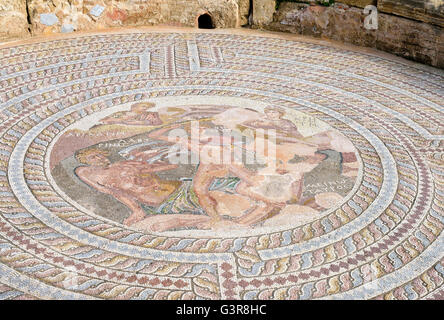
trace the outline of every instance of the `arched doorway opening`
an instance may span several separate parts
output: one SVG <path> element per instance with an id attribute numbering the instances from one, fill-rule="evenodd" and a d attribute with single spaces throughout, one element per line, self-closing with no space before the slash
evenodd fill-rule
<path id="1" fill-rule="evenodd" d="M 203 29 L 214 29 L 215 27 L 212 19 L 210 15 L 206 13 L 201 15 L 198 18 L 198 28 Z"/>

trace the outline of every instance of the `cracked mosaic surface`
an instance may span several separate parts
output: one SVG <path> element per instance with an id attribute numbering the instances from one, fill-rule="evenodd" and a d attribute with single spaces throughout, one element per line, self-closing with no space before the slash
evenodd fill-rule
<path id="1" fill-rule="evenodd" d="M 327 44 L 255 33 L 232 34 L 167 31 L 114 33 L 64 38 L 0 47 L 0 299 L 341 299 L 442 299 L 444 276 L 443 236 L 444 220 L 444 116 L 443 111 L 444 73 L 440 70 Z M 64 180 L 83 164 L 74 160 L 79 151 L 126 138 L 117 153 L 138 143 L 127 141 L 165 124 L 167 118 L 160 108 L 180 108 L 184 112 L 197 105 L 199 113 L 203 107 L 215 117 L 230 109 L 243 109 L 267 119 L 264 108 L 275 106 L 296 114 L 293 123 L 303 131 L 303 121 L 319 122 L 353 146 L 354 160 L 347 163 L 344 150 L 331 148 L 329 155 L 343 160 L 339 176 L 353 177 L 352 182 L 330 208 L 319 200 L 315 218 L 296 222 L 289 218 L 267 226 L 267 219 L 257 227 L 213 232 L 199 229 L 152 231 L 123 223 L 129 211 L 109 195 L 100 194 L 89 202 Z M 156 106 L 137 121 L 152 122 L 132 124 L 131 106 L 150 103 Z M 88 133 L 111 132 L 114 125 L 127 135 L 87 140 Z M 107 201 L 114 203 L 114 210 L 106 210 Z M 314 133 L 302 132 L 303 139 Z M 313 185 L 320 176 L 313 175 Z"/>

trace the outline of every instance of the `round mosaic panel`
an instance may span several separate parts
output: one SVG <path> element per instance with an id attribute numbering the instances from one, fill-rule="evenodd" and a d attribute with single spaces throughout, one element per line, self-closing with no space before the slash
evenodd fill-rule
<path id="1" fill-rule="evenodd" d="M 1 47 L 0 54 L 0 299 L 431 299 L 443 297 L 444 159 L 444 72 L 381 55 L 295 38 L 249 32 L 240 33 L 180 31 L 152 31 L 85 35 Z"/>

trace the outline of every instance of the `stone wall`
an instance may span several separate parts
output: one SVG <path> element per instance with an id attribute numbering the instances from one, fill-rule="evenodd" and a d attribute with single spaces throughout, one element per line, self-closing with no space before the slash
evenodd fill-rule
<path id="1" fill-rule="evenodd" d="M 252 23 L 257 26 L 261 26 L 266 25 L 272 22 L 273 20 L 273 15 L 275 11 L 276 5 L 275 1 L 271 0 L 254 0 L 253 2 L 252 19 Z"/>
<path id="2" fill-rule="evenodd" d="M 236 28 L 239 24 L 239 8 L 237 0 L 222 0 L 218 1 L 210 0 L 97 0 L 54 0 L 50 1 L 34 0 L 27 0 L 32 24 L 32 34 L 59 32 L 74 30 L 79 31 L 99 29 L 118 26 L 146 26 L 164 24 L 195 27 L 199 14 L 208 13 L 212 16 L 216 27 L 225 28 Z M 41 17 L 50 18 L 45 20 Z"/>
<path id="3" fill-rule="evenodd" d="M 242 18 L 244 23 L 248 23 L 249 0 L 118 0 L 0 0 L 0 39 L 23 37 L 29 35 L 50 34 L 54 33 L 80 31 L 98 30 L 112 27 L 164 25 L 196 27 L 198 15 L 207 13 L 212 16 L 215 27 L 220 28 L 235 28 L 240 26 Z"/>
<path id="4" fill-rule="evenodd" d="M 13 38 L 21 38 L 30 36 L 29 30 L 26 0 L 0 0 L 0 39 Z"/>
<path id="5" fill-rule="evenodd" d="M 429 23 L 444 27 L 444 1 L 442 0 L 378 0 L 378 10 L 381 12 L 388 13 L 415 20 Z"/>
<path id="6" fill-rule="evenodd" d="M 287 2 L 281 3 L 273 18 L 273 22 L 264 27 L 269 30 L 287 32 L 335 40 L 360 46 L 370 47 L 395 54 L 422 63 L 444 68 L 444 0 L 439 0 L 341 0 L 349 4 L 337 3 L 328 7 L 319 5 L 314 1 L 303 1 L 309 3 Z M 364 22 L 367 16 L 362 8 L 369 4 L 377 4 L 378 12 L 378 18 L 377 29 L 365 29 Z"/>
<path id="7" fill-rule="evenodd" d="M 342 0 L 331 7 L 318 5 L 319 0 L 307 0 L 283 2 L 276 11 L 276 0 L 85 0 L 0 0 L 0 40 L 23 38 L 35 35 L 95 30 L 113 27 L 165 25 L 196 27 L 198 16 L 205 13 L 210 14 L 216 28 L 234 28 L 249 24 L 254 28 L 261 28 L 276 31 L 288 32 L 336 40 L 361 46 L 371 47 L 390 52 L 423 63 L 444 68 L 444 0 Z M 368 5 L 378 6 L 378 28 L 374 30 L 363 28 L 366 17 L 362 9 Z"/>

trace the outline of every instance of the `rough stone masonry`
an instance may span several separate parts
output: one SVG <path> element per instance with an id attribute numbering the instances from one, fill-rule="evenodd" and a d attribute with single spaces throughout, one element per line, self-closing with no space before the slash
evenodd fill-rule
<path id="1" fill-rule="evenodd" d="M 319 0 L 309 0 L 284 2 L 272 0 L 86 0 L 0 0 L 0 40 L 19 39 L 36 35 L 97 30 L 113 27 L 129 27 L 163 25 L 191 27 L 197 27 L 199 15 L 210 14 L 215 28 L 236 28 L 247 25 L 251 27 L 298 34 L 335 40 L 360 46 L 370 47 L 385 51 L 416 61 L 434 66 L 444 67 L 444 0 L 341 0 L 330 6 L 319 5 Z M 379 23 L 377 30 L 367 30 L 364 26 L 365 14 L 363 10 L 367 5 L 377 6 Z"/>

